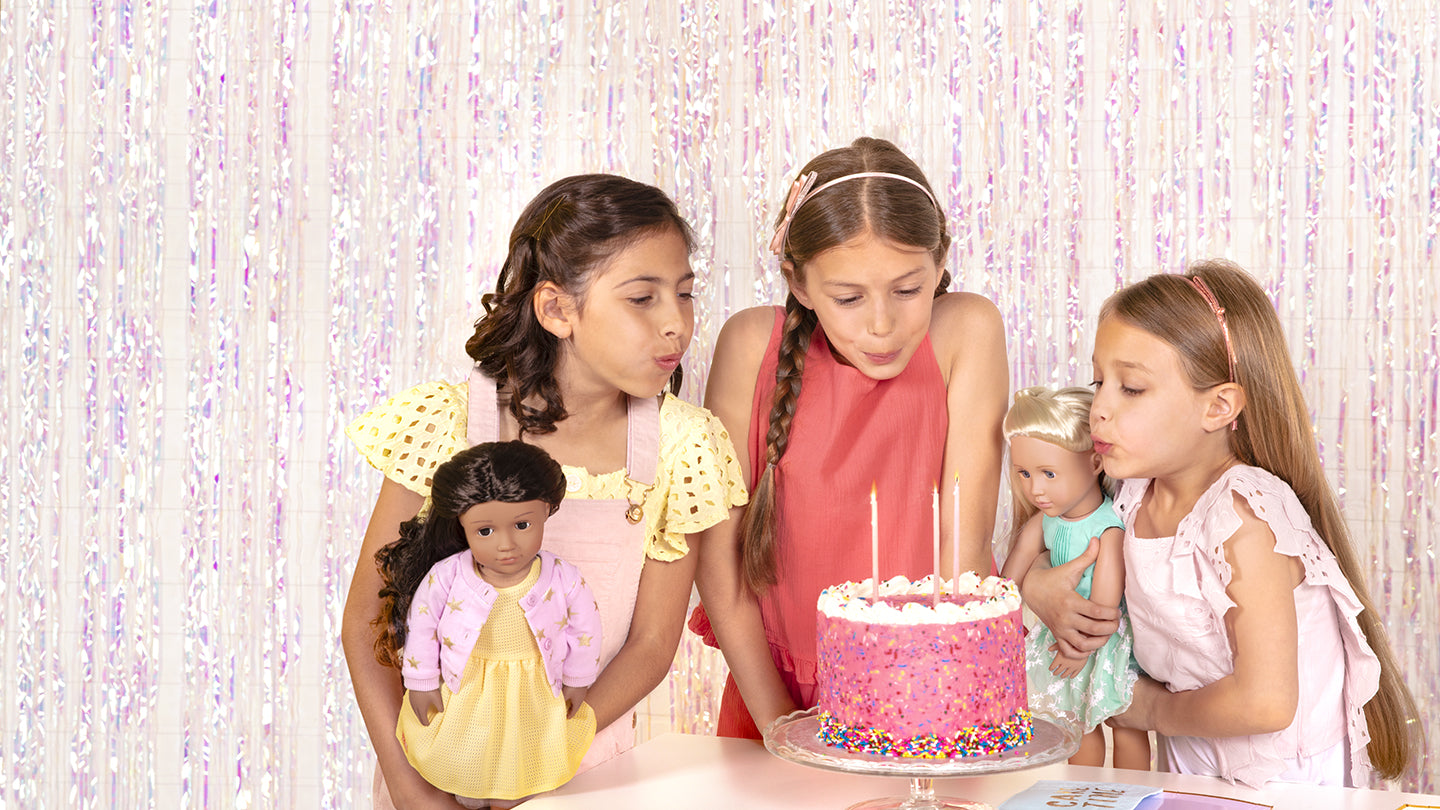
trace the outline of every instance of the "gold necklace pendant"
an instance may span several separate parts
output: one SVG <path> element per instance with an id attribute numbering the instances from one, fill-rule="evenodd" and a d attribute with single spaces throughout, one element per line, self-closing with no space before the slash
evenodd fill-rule
<path id="1" fill-rule="evenodd" d="M 643 519 L 643 507 L 639 504 L 631 503 L 625 513 L 625 517 L 628 522 L 633 525 L 637 524 Z"/>

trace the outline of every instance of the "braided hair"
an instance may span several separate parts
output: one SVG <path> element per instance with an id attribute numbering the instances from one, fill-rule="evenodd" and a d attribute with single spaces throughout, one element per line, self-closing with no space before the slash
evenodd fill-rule
<path id="1" fill-rule="evenodd" d="M 475 331 L 466 344 L 466 352 L 509 398 L 508 408 L 522 435 L 551 433 L 567 415 L 555 372 L 562 354 L 562 341 L 542 327 L 533 309 L 534 294 L 548 281 L 582 301 L 596 270 L 604 267 L 609 259 L 645 237 L 672 229 L 680 234 L 692 253 L 696 244 L 694 234 L 672 200 L 658 188 L 615 175 L 589 174 L 563 178 L 541 191 L 523 210 L 510 235 L 508 252 L 493 292 L 481 299 L 486 312 L 475 324 Z M 682 370 L 677 367 L 670 380 L 670 391 L 679 392 Z"/>
<path id="2" fill-rule="evenodd" d="M 894 178 L 864 177 L 840 183 L 808 198 L 794 213 L 782 245 L 782 270 L 791 289 L 804 283 L 804 267 L 810 260 L 867 232 L 893 243 L 928 250 L 939 268 L 944 266 L 950 240 L 943 211 L 938 210 L 924 190 Z M 776 385 L 767 422 L 764 457 L 753 461 L 765 464 L 741 525 L 742 569 L 745 582 L 758 593 L 777 581 L 777 466 L 785 453 L 800 393 L 806 355 L 819 318 L 791 293 L 787 296 L 776 370 Z M 914 161 L 888 141 L 863 136 L 847 147 L 830 150 L 812 159 L 799 174 L 816 173 L 816 187 L 836 178 L 868 171 L 902 175 L 930 188 L 926 178 Z M 947 270 L 942 274 L 934 294 L 938 297 L 948 289 L 951 278 Z M 777 216 L 777 227 L 785 220 L 785 210 Z"/>

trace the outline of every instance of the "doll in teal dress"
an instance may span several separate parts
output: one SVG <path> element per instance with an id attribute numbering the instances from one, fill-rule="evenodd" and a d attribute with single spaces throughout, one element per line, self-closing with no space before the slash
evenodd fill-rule
<path id="1" fill-rule="evenodd" d="M 1019 390 L 1002 426 L 1010 455 L 1009 471 L 1015 514 L 1011 546 L 1001 574 L 1019 583 L 1040 556 L 1048 553 L 1050 565 L 1061 565 L 1084 553 L 1092 537 L 1099 540 L 1099 557 L 1083 574 L 1076 591 L 1095 602 L 1122 608 L 1119 628 L 1103 647 L 1085 656 L 1072 659 L 1051 648 L 1056 638 L 1043 624 L 1037 624 L 1026 638 L 1026 669 L 1032 709 L 1071 716 L 1084 734 L 1079 748 L 1070 763 L 1103 767 L 1105 758 L 1104 720 L 1127 709 L 1139 671 L 1132 653 L 1133 639 L 1128 619 L 1123 612 L 1124 572 L 1123 549 L 1124 529 L 1107 492 L 1099 455 L 1093 451 L 1088 414 L 1093 394 L 1088 388 L 1030 388 Z M 1150 754 L 1147 732 L 1130 729 L 1112 729 L 1115 767 L 1149 770 Z"/>

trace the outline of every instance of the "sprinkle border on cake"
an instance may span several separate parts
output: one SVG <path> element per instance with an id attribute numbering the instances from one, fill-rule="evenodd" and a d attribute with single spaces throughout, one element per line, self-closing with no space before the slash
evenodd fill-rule
<path id="1" fill-rule="evenodd" d="M 904 739 L 895 737 L 888 732 L 876 729 L 856 729 L 840 722 L 827 712 L 819 712 L 820 738 L 825 744 L 848 751 L 892 757 L 938 759 L 981 756 L 998 754 L 1029 743 L 1033 738 L 1032 713 L 1021 709 L 1009 721 L 992 727 L 962 729 L 954 738 L 944 739 L 932 733 Z"/>

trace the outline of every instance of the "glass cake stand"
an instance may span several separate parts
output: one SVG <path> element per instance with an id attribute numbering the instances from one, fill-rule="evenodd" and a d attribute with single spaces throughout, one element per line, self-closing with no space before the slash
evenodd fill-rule
<path id="1" fill-rule="evenodd" d="M 851 805 L 847 810 L 941 810 L 946 807 L 973 810 L 992 810 L 987 804 L 950 797 L 935 796 L 933 778 L 969 776 L 1015 771 L 1050 764 L 1067 759 L 1078 750 L 1081 734 L 1071 720 L 1035 712 L 1032 721 L 1033 737 L 1029 743 L 999 754 L 941 759 L 899 758 L 852 752 L 826 745 L 819 737 L 820 724 L 816 709 L 795 712 L 775 720 L 763 732 L 764 745 L 774 755 L 793 762 L 822 769 L 855 774 L 901 776 L 910 778 L 909 796 L 871 799 Z"/>

